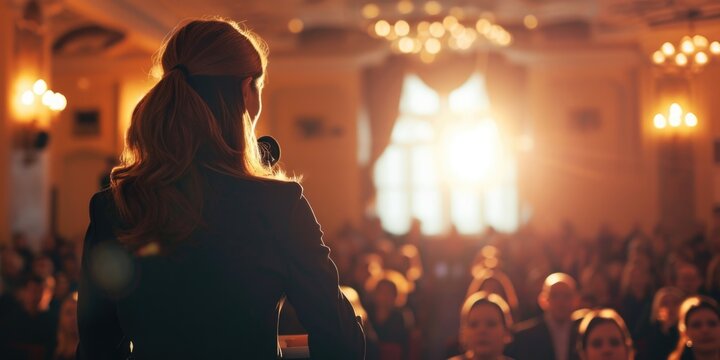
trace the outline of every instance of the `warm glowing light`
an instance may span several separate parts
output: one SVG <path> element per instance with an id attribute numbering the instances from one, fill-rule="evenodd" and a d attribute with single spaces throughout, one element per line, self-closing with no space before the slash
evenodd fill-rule
<path id="1" fill-rule="evenodd" d="M 707 48 L 708 44 L 708 40 L 705 36 L 701 35 L 696 35 L 692 38 L 694 46 L 701 49 Z"/>
<path id="2" fill-rule="evenodd" d="M 678 116 L 678 117 L 682 115 L 682 107 L 677 103 L 672 103 L 669 109 L 669 112 L 670 116 Z"/>
<path id="3" fill-rule="evenodd" d="M 438 38 L 442 37 L 445 33 L 445 27 L 439 22 L 433 22 L 429 27 L 429 33 L 434 37 Z"/>
<path id="4" fill-rule="evenodd" d="M 413 51 L 415 47 L 415 43 L 412 38 L 406 37 L 402 37 L 399 41 L 398 43 L 399 49 L 402 53 L 408 53 L 413 52 Z"/>
<path id="5" fill-rule="evenodd" d="M 720 42 L 716 41 L 713 41 L 710 45 L 710 52 L 716 55 L 720 55 Z"/>
<path id="6" fill-rule="evenodd" d="M 682 110 L 681 106 L 677 103 L 673 103 L 670 107 L 669 112 L 668 122 L 671 127 L 677 127 L 681 125 L 682 121 Z"/>
<path id="7" fill-rule="evenodd" d="M 443 25 L 446 29 L 451 30 L 459 25 L 460 25 L 457 18 L 453 16 L 449 15 L 444 18 L 442 24 L 443 22 Z"/>
<path id="8" fill-rule="evenodd" d="M 388 22 L 384 20 L 381 20 L 375 23 L 375 33 L 379 36 L 380 36 L 384 37 L 389 35 L 391 30 L 391 26 Z"/>
<path id="9" fill-rule="evenodd" d="M 497 43 L 502 46 L 507 46 L 511 44 L 512 40 L 512 36 L 507 32 L 504 32 L 500 34 L 497 40 Z"/>
<path id="10" fill-rule="evenodd" d="M 673 44 L 669 42 L 665 42 L 661 47 L 661 49 L 664 55 L 670 57 L 668 56 L 672 56 L 675 52 L 675 48 Z"/>
<path id="11" fill-rule="evenodd" d="M 658 50 L 654 52 L 652 58 L 654 63 L 657 64 L 662 64 L 665 60 L 665 56 L 662 51 Z"/>
<path id="12" fill-rule="evenodd" d="M 527 14 L 523 19 L 523 23 L 526 28 L 532 30 L 532 29 L 536 29 L 538 26 L 538 20 L 534 15 L 530 14 Z"/>
<path id="13" fill-rule="evenodd" d="M 33 85 L 33 91 L 36 95 L 40 96 L 41 95 L 48 89 L 47 84 L 44 80 L 40 79 L 38 79 Z"/>
<path id="14" fill-rule="evenodd" d="M 371 19 L 375 18 L 380 15 L 380 11 L 379 6 L 373 3 L 369 3 L 363 6 L 361 11 L 363 16 L 367 19 Z"/>
<path id="15" fill-rule="evenodd" d="M 78 292 L 76 291 L 71 294 L 73 295 L 71 295 L 74 301 L 78 301 Z"/>
<path id="16" fill-rule="evenodd" d="M 397 7 L 398 11 L 402 14 L 407 14 L 411 13 L 414 9 L 414 5 L 412 1 L 410 0 L 402 0 L 398 2 Z"/>
<path id="17" fill-rule="evenodd" d="M 424 8 L 425 12 L 430 15 L 438 15 L 442 10 L 442 5 L 437 1 L 429 1 L 425 3 Z"/>
<path id="18" fill-rule="evenodd" d="M 298 18 L 292 18 L 288 23 L 288 28 L 290 32 L 295 33 L 299 33 L 303 30 L 304 26 L 304 24 L 302 20 Z"/>
<path id="19" fill-rule="evenodd" d="M 685 115 L 685 124 L 689 127 L 693 127 L 697 126 L 698 122 L 698 120 L 696 115 L 690 112 Z"/>
<path id="20" fill-rule="evenodd" d="M 409 24 L 405 21 L 404 20 L 400 20 L 395 23 L 394 28 L 396 34 L 401 37 L 409 34 L 410 28 Z"/>
<path id="21" fill-rule="evenodd" d="M 132 341 L 130 341 L 129 344 L 129 349 L 131 353 L 132 353 L 134 349 L 134 345 Z"/>
<path id="22" fill-rule="evenodd" d="M 426 51 L 431 54 L 436 54 L 440 52 L 442 46 L 439 40 L 434 38 L 429 38 L 431 39 L 427 39 L 424 46 Z"/>
<path id="23" fill-rule="evenodd" d="M 491 30 L 491 25 L 492 25 L 489 20 L 482 18 L 484 19 L 479 19 L 476 24 L 476 30 L 480 33 L 486 35 L 488 35 Z"/>
<path id="24" fill-rule="evenodd" d="M 456 6 L 455 6 L 451 8 L 449 12 L 450 14 L 451 15 L 459 19 L 463 19 L 465 16 L 465 11 L 462 7 Z"/>
<path id="25" fill-rule="evenodd" d="M 706 65 L 709 60 L 707 54 L 701 51 L 696 53 L 694 58 L 694 62 L 700 65 Z"/>
<path id="26" fill-rule="evenodd" d="M 65 96 L 63 94 L 59 93 L 55 93 L 53 96 L 52 102 L 50 106 L 49 106 L 51 110 L 57 111 L 61 111 L 65 109 L 67 105 L 67 100 Z"/>
<path id="27" fill-rule="evenodd" d="M 694 52 L 695 51 L 695 47 L 692 40 L 689 36 L 685 36 L 682 40 L 680 46 L 681 51 L 686 54 L 690 54 Z"/>
<path id="28" fill-rule="evenodd" d="M 155 65 L 151 67 L 150 72 L 150 76 L 153 78 L 158 80 L 162 78 L 163 74 L 163 70 L 161 66 L 159 65 Z"/>
<path id="29" fill-rule="evenodd" d="M 33 105 L 33 104 L 35 100 L 35 95 L 32 90 L 27 90 L 22 93 L 21 98 L 21 102 L 23 105 L 28 106 Z"/>
<path id="30" fill-rule="evenodd" d="M 686 55 L 682 53 L 678 53 L 675 58 L 676 65 L 683 66 L 687 65 L 688 60 Z"/>
<path id="31" fill-rule="evenodd" d="M 54 92 L 50 90 L 47 90 L 42 96 L 42 104 L 43 104 L 49 107 L 53 103 L 54 97 Z"/>
<path id="32" fill-rule="evenodd" d="M 490 121 L 485 121 L 480 124 L 465 128 L 457 128 L 452 130 L 444 141 L 445 157 L 449 172 L 452 177 L 460 182 L 475 182 L 484 179 L 491 171 L 498 157 L 499 146 L 498 139 L 499 134 L 496 125 Z"/>
<path id="33" fill-rule="evenodd" d="M 655 127 L 659 129 L 662 129 L 666 127 L 667 123 L 665 116 L 659 113 L 655 115 L 653 121 Z"/>
<path id="34" fill-rule="evenodd" d="M 483 257 L 488 258 L 493 258 L 498 256 L 498 250 L 495 246 L 489 245 L 485 245 L 481 250 Z"/>

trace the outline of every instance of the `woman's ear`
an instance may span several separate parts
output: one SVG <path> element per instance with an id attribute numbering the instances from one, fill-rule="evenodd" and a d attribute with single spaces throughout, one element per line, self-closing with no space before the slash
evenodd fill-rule
<path id="1" fill-rule="evenodd" d="M 248 113 L 253 121 L 256 121 L 259 114 L 261 110 L 261 105 L 260 92 L 255 83 L 255 80 L 249 76 L 241 80 L 241 86 L 244 104 L 243 104 L 245 109 Z"/>

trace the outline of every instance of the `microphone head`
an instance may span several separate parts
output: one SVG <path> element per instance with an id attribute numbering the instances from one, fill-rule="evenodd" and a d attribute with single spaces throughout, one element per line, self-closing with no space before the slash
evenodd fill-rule
<path id="1" fill-rule="evenodd" d="M 279 160 L 281 155 L 281 150 L 278 142 L 272 137 L 266 135 L 258 138 L 258 145 L 261 155 L 263 163 L 270 167 L 274 166 Z"/>

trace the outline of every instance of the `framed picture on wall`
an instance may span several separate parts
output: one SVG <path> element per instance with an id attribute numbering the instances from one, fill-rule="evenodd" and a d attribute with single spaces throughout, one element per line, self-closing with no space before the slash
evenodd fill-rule
<path id="1" fill-rule="evenodd" d="M 72 132 L 76 136 L 100 136 L 100 114 L 98 110 L 79 110 L 74 113 Z"/>

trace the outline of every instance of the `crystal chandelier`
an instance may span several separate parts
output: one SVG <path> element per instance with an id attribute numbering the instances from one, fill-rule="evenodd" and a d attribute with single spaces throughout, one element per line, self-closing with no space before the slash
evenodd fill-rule
<path id="1" fill-rule="evenodd" d="M 374 3 L 366 3 L 361 10 L 363 16 L 368 22 L 368 32 L 374 37 L 386 39 L 391 45 L 394 52 L 405 54 L 417 54 L 424 63 L 432 62 L 440 53 L 445 51 L 466 52 L 477 46 L 485 45 L 504 47 L 509 46 L 512 42 L 512 35 L 504 28 L 494 22 L 492 14 L 476 7 L 460 6 L 445 7 L 437 1 L 428 1 L 418 6 L 411 0 L 400 0 L 395 3 L 386 3 L 381 6 Z"/>
<path id="2" fill-rule="evenodd" d="M 677 45 L 670 42 L 663 43 L 652 55 L 652 61 L 657 65 L 671 68 L 688 69 L 694 72 L 699 72 L 710 62 L 711 58 L 720 55 L 720 42 L 716 41 L 711 42 L 703 35 L 697 34 L 691 37 L 687 35 L 683 37 Z"/>

